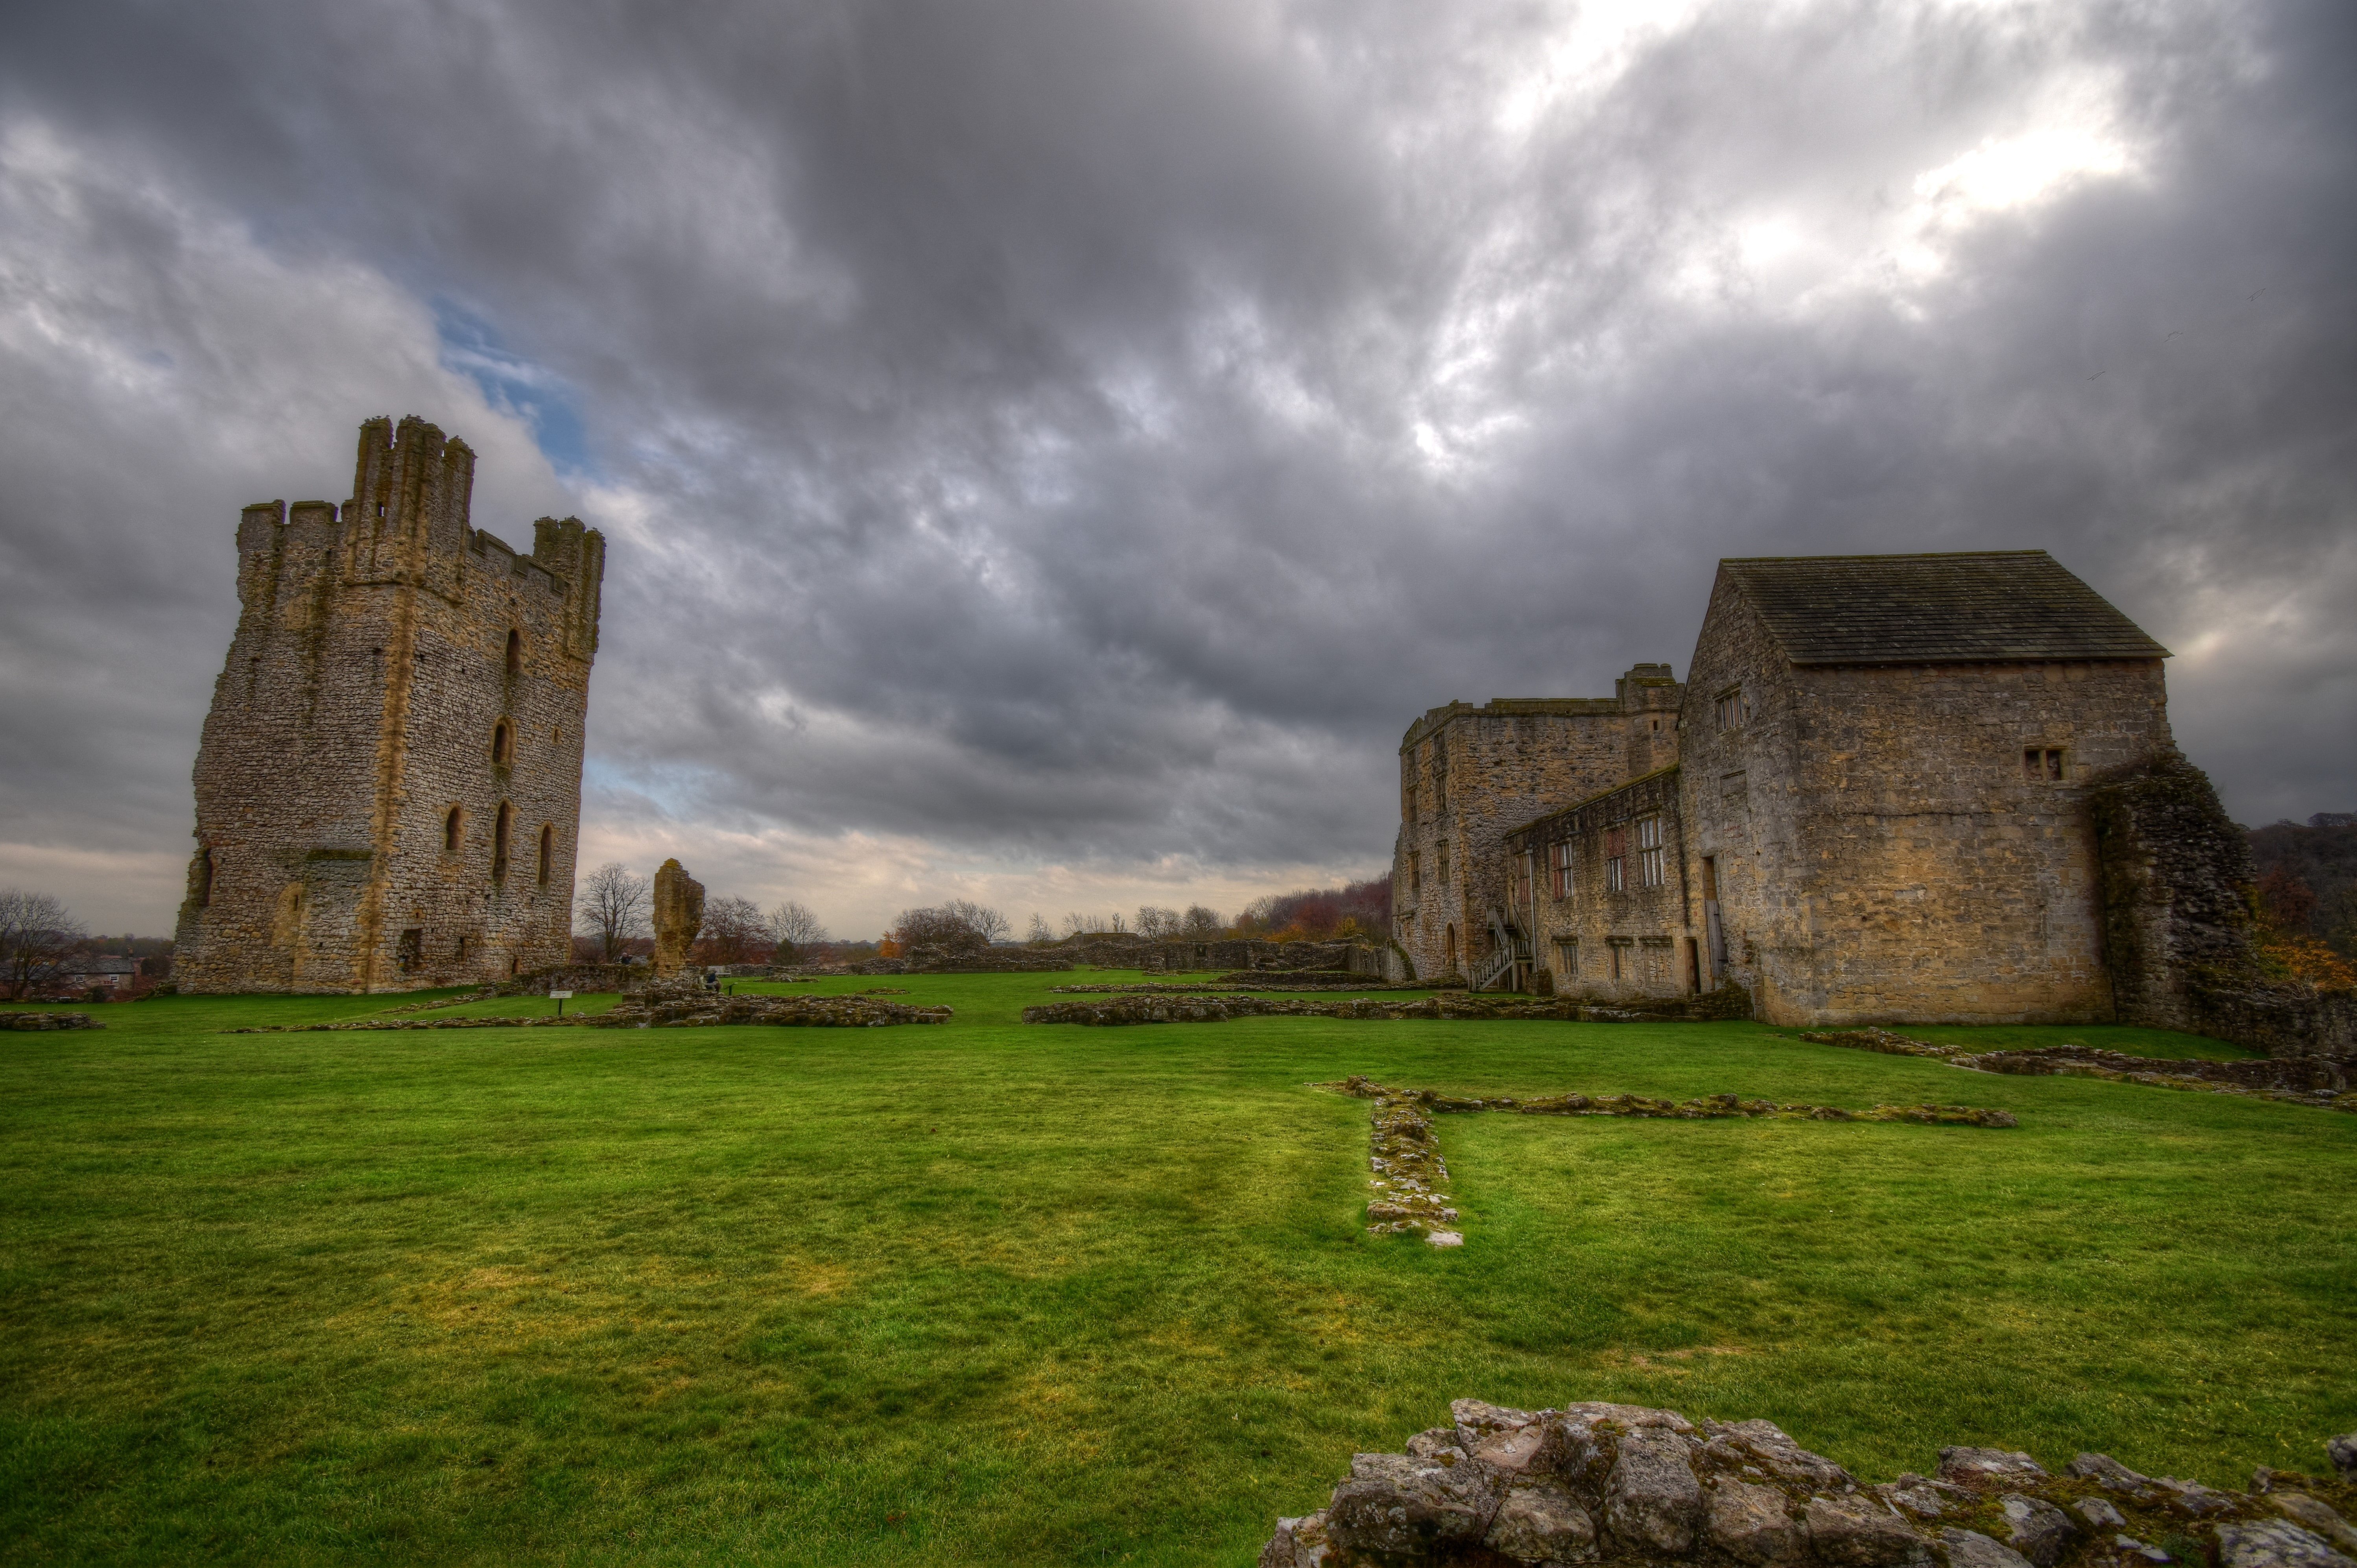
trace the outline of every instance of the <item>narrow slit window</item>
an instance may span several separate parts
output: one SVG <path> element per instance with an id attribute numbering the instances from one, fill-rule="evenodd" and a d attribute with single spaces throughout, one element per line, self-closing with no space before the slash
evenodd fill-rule
<path id="1" fill-rule="evenodd" d="M 495 766 L 508 766 L 513 761 L 513 731 L 511 725 L 503 718 L 495 725 L 492 741 L 492 759 Z"/>
<path id="2" fill-rule="evenodd" d="M 214 877 L 214 862 L 212 851 L 209 848 L 201 849 L 197 858 L 193 903 L 199 908 L 210 907 Z"/>
<path id="3" fill-rule="evenodd" d="M 537 881 L 544 886 L 549 881 L 554 854 L 554 824 L 544 824 L 540 832 L 538 849 Z"/>
<path id="4" fill-rule="evenodd" d="M 493 864 L 491 874 L 495 881 L 504 877 L 509 867 L 511 822 L 511 808 L 508 802 L 501 801 L 495 821 Z"/>
<path id="5" fill-rule="evenodd" d="M 505 674 L 511 678 L 521 674 L 522 660 L 522 641 L 520 631 L 511 628 L 508 634 L 505 650 Z"/>
<path id="6" fill-rule="evenodd" d="M 464 817 L 464 807 L 453 806 L 446 816 L 444 850 L 446 854 L 457 854 L 462 842 Z"/>

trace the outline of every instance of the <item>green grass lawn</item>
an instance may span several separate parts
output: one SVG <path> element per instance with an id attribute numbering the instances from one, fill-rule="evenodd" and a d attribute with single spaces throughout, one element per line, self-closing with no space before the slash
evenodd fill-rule
<path id="1" fill-rule="evenodd" d="M 784 991 L 895 985 L 959 1010 L 943 1028 L 227 1034 L 231 1027 L 365 1015 L 401 999 L 167 999 L 97 1009 L 106 1031 L 0 1035 L 0 1561 L 1249 1563 L 1276 1516 L 1318 1507 L 1354 1450 L 1394 1449 L 1465 1394 L 1530 1406 L 1600 1397 L 1777 1421 L 1805 1443 L 1875 1477 L 1929 1467 L 1943 1443 L 2023 1445 L 2051 1465 L 2101 1448 L 2138 1467 L 2240 1486 L 2253 1464 L 2315 1470 L 2322 1436 L 2357 1426 L 2356 1116 L 2096 1080 L 1967 1075 L 1938 1063 L 1810 1045 L 1764 1026 L 1272 1019 L 1113 1029 L 1021 1026 L 1019 1007 L 1082 973 L 836 982 Z M 1458 1252 L 1362 1232 L 1368 1105 L 1304 1087 L 1350 1074 L 1471 1091 L 1733 1092 L 1854 1106 L 1931 1100 L 2006 1107 L 2019 1129 L 1445 1116 L 1437 1123 L 1467 1230 Z M 2078 1040 L 2149 1054 L 2233 1054 L 2212 1043 L 2124 1028 L 1937 1030 L 2000 1046 Z"/>

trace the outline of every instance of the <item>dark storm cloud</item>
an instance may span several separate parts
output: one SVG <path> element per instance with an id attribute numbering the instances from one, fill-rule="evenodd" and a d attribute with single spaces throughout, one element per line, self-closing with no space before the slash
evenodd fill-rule
<path id="1" fill-rule="evenodd" d="M 511 534 L 564 483 L 615 539 L 593 718 L 597 811 L 685 832 L 895 834 L 1026 864 L 1190 861 L 1218 867 L 1378 865 L 1389 851 L 1396 736 L 1422 707 L 1455 697 L 1600 692 L 1633 660 L 1684 660 L 1718 554 L 2046 545 L 2171 644 L 2179 732 L 2246 817 L 2344 808 L 2357 736 L 2352 314 L 2352 23 L 2340 6 L 1700 6 L 1135 5 L 1006 0 L 996 5 L 20 7 L 0 62 L 13 200 L 63 202 L 75 220 L 5 253 L 18 409 L 0 550 L 47 607 L 0 640 L 9 740 L 8 786 L 11 839 L 182 848 L 193 725 L 227 630 L 227 529 L 236 503 L 320 476 L 363 414 L 417 411 L 515 456 L 477 521 Z M 138 352 L 178 390 L 140 392 Z M 562 475 L 514 447 L 530 426 Z"/>

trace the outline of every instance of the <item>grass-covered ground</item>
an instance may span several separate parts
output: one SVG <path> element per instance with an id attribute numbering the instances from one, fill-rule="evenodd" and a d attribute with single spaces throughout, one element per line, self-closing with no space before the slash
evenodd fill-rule
<path id="1" fill-rule="evenodd" d="M 1763 1026 L 1260 1020 L 1110 1030 L 1020 1026 L 1018 1008 L 1075 974 L 826 982 L 827 990 L 891 983 L 959 1010 L 945 1028 L 224 1034 L 235 1026 L 366 1015 L 400 999 L 169 999 L 97 1009 L 104 1032 L 0 1034 L 0 1558 L 12 1562 L 1249 1563 L 1276 1515 L 1318 1507 L 1355 1449 L 1393 1448 L 1464 1394 L 1527 1406 L 1604 1397 L 1775 1422 L 1874 1477 L 1928 1466 L 1942 1443 L 2022 1444 L 2052 1464 L 2097 1447 L 2140 1467 L 2239 1485 L 2254 1464 L 2315 1469 L 2323 1435 L 2357 1427 L 2356 1116 L 2084 1079 L 2007 1078 L 1804 1043 Z M 1856 1106 L 1930 1099 L 2007 1107 L 2019 1129 L 1452 1116 L 1438 1123 L 1468 1235 L 1459 1252 L 1363 1234 L 1367 1105 L 1304 1087 L 1350 1074 L 1471 1091 L 1738 1092 Z M 2227 1053 L 2213 1043 L 2121 1029 L 1938 1031 L 2004 1046 L 2075 1038 L 2156 1054 Z"/>

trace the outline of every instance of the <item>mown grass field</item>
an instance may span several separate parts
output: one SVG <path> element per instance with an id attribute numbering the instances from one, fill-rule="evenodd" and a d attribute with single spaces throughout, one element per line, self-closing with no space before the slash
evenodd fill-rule
<path id="1" fill-rule="evenodd" d="M 1318 1507 L 1355 1449 L 1393 1448 L 1465 1394 L 1528 1406 L 1604 1397 L 1775 1422 L 1876 1477 L 1929 1466 L 1946 1442 L 2025 1446 L 2051 1464 L 2096 1447 L 2141 1468 L 2239 1485 L 2255 1463 L 2314 1470 L 2323 1435 L 2357 1427 L 2357 1116 L 2083 1079 L 2005 1078 L 1803 1043 L 1765 1026 L 1272 1020 L 1114 1029 L 1020 1026 L 1017 1012 L 1066 976 L 892 981 L 959 1010 L 949 1027 L 232 1035 L 223 1029 L 373 1013 L 391 999 L 170 999 L 102 1008 L 103 1032 L 0 1035 L 0 1559 L 9 1562 L 1031 1563 L 1247 1564 L 1276 1516 Z M 2019 1129 L 1452 1117 L 1438 1123 L 1468 1236 L 1460 1252 L 1363 1234 L 1367 1106 L 1305 1086 L 1351 1074 L 1463 1090 L 1754 1094 L 1854 1106 L 1927 1099 L 2008 1108 Z M 2001 1045 L 2070 1039 L 2190 1056 L 2229 1047 L 2124 1029 L 1939 1031 Z"/>

